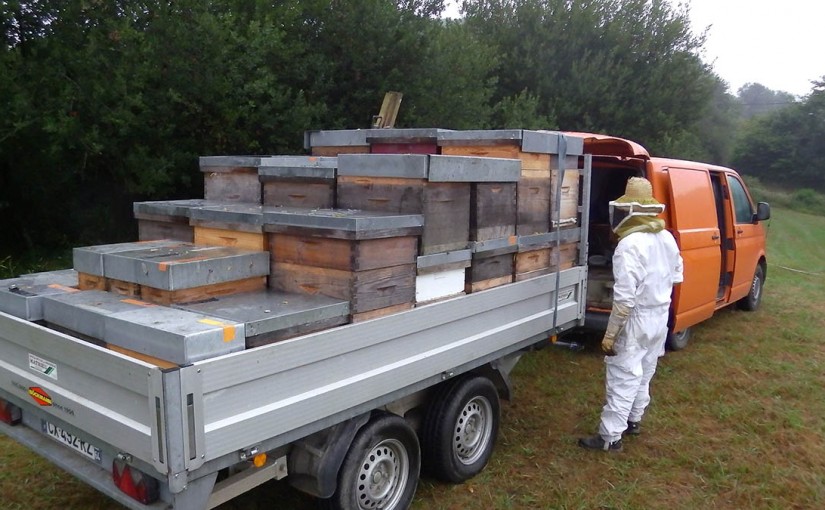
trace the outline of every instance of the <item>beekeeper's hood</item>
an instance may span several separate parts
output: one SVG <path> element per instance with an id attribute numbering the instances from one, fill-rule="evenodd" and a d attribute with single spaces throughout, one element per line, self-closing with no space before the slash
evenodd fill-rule
<path id="1" fill-rule="evenodd" d="M 611 228 L 621 239 L 634 232 L 650 232 L 654 233 L 664 229 L 664 221 L 656 217 L 664 211 L 665 206 L 657 201 L 653 196 L 651 183 L 647 179 L 639 177 L 631 177 L 627 182 L 625 194 L 613 201 L 609 202 L 609 208 Z"/>

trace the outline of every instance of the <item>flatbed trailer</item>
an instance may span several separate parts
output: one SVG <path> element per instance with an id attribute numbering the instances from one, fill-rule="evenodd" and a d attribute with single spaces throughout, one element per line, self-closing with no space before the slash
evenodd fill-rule
<path id="1" fill-rule="evenodd" d="M 128 356 L 42 324 L 0 312 L 0 431 L 128 508 L 201 510 L 215 507 L 269 480 L 286 478 L 295 488 L 326 500 L 330 508 L 407 508 L 414 496 L 422 460 L 439 479 L 460 483 L 481 471 L 491 455 L 498 428 L 500 398 L 510 399 L 509 374 L 523 354 L 548 344 L 552 337 L 584 324 L 587 290 L 587 223 L 590 186 L 590 156 L 583 156 L 578 226 L 526 240 L 558 246 L 562 241 L 578 243 L 578 255 L 572 268 L 429 304 L 375 319 L 340 326 L 258 347 L 168 368 Z"/>

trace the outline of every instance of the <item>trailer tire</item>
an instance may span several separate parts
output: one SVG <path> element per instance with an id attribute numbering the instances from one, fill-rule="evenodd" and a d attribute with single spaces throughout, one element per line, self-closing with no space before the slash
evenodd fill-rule
<path id="1" fill-rule="evenodd" d="M 678 351 L 686 348 L 689 342 L 691 334 L 691 328 L 687 328 L 679 332 L 675 332 L 671 330 L 668 330 L 665 346 L 666 346 L 667 350 L 674 351 Z"/>
<path id="2" fill-rule="evenodd" d="M 500 403 L 498 394 L 494 385 L 488 378 L 480 376 L 469 376 L 457 380 L 443 388 L 430 405 L 422 426 L 422 455 L 426 472 L 439 480 L 450 483 L 461 483 L 480 473 L 486 465 L 493 451 L 499 427 Z"/>
<path id="3" fill-rule="evenodd" d="M 332 497 L 321 500 L 321 507 L 330 510 L 364 510 L 369 509 L 404 510 L 410 506 L 417 487 L 421 462 L 419 443 L 415 432 L 403 418 L 389 413 L 382 413 L 377 415 L 356 434 L 339 471 L 337 488 Z"/>
<path id="4" fill-rule="evenodd" d="M 747 311 L 753 311 L 757 310 L 761 301 L 762 293 L 762 289 L 764 282 L 764 271 L 762 265 L 758 264 L 756 268 L 750 289 L 747 295 L 736 303 L 739 309 Z"/>

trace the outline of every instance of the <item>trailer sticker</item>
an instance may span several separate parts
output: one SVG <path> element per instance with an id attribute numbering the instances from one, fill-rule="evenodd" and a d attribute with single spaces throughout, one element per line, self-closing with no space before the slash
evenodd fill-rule
<path id="1" fill-rule="evenodd" d="M 32 370 L 56 380 L 58 379 L 57 370 L 57 365 L 54 363 L 31 353 L 28 354 L 29 368 Z"/>
<path id="2" fill-rule="evenodd" d="M 39 387 L 28 387 L 28 394 L 41 406 L 52 406 L 53 402 L 51 397 L 46 391 Z"/>

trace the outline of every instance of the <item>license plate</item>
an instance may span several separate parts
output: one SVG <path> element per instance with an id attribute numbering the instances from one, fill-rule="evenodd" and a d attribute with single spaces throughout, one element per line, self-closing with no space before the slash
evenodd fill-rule
<path id="1" fill-rule="evenodd" d="M 101 450 L 93 445 L 81 439 L 75 435 L 64 430 L 60 427 L 42 419 L 41 426 L 42 430 L 46 435 L 76 451 L 86 457 L 97 462 L 101 462 Z"/>

